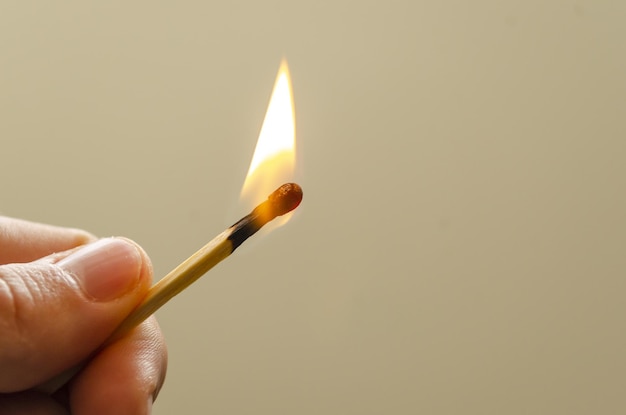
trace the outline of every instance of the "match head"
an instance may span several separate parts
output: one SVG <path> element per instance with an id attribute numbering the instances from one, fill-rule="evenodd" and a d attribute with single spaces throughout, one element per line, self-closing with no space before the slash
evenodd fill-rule
<path id="1" fill-rule="evenodd" d="M 232 244 L 232 252 L 245 241 L 245 240 L 254 234 L 266 224 L 278 216 L 281 216 L 295 209 L 301 202 L 303 195 L 302 189 L 298 184 L 292 183 L 288 183 L 281 186 L 268 196 L 267 200 L 260 204 L 249 214 L 244 217 L 229 228 L 230 233 L 228 237 Z"/>
<path id="2" fill-rule="evenodd" d="M 268 201 L 275 216 L 281 216 L 295 209 L 301 202 L 303 195 L 302 189 L 297 183 L 288 183 L 281 186 L 270 195 L 268 197 Z"/>

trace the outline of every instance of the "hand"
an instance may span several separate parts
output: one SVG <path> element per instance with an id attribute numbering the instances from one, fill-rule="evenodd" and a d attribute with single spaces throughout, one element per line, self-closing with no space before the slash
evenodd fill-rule
<path id="1" fill-rule="evenodd" d="M 151 284 L 152 266 L 147 254 L 135 243 L 123 238 L 98 239 L 83 231 L 38 224 L 0 216 L 0 413 L 6 415 L 70 413 L 80 415 L 117 414 L 148 414 L 164 379 L 167 360 L 165 344 L 155 319 L 150 318 L 123 338 L 92 355 L 130 311 L 141 301 Z M 33 389 L 65 370 L 84 362 L 88 358 L 86 365 L 64 388 L 66 401 L 61 405 L 59 400 Z"/>

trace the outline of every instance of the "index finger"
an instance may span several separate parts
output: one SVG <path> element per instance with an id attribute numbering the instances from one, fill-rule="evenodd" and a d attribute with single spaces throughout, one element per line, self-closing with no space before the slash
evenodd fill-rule
<path id="1" fill-rule="evenodd" d="M 63 251 L 85 244 L 96 239 L 91 233 L 78 229 L 61 227 L 37 223 L 9 217 L 0 216 L 0 264 L 29 262 L 56 252 Z"/>

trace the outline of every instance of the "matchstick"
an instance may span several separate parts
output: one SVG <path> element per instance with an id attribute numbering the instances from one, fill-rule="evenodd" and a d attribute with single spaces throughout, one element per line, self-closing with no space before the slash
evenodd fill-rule
<path id="1" fill-rule="evenodd" d="M 168 301 L 182 291 L 216 265 L 234 252 L 236 248 L 268 222 L 293 210 L 300 204 L 302 197 L 302 188 L 293 182 L 281 186 L 270 195 L 267 200 L 259 205 L 249 214 L 227 229 L 179 265 L 154 285 L 150 289 L 144 299 L 137 308 L 135 308 L 117 328 L 105 343 L 107 345 L 118 339 L 142 322 Z"/>

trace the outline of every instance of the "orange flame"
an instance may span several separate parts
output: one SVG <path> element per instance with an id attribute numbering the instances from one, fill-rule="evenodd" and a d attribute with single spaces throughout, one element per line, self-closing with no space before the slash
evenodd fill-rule
<path id="1" fill-rule="evenodd" d="M 240 198 L 247 208 L 252 208 L 261 202 L 279 186 L 294 179 L 295 167 L 295 114 L 291 81 L 286 60 L 282 59 L 265 117 L 251 162 L 241 193 Z M 291 214 L 274 221 L 280 224 L 285 224 Z"/>

